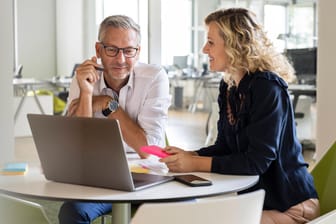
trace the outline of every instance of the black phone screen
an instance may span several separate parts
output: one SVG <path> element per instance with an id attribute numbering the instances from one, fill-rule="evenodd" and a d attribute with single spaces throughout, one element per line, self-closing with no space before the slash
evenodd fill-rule
<path id="1" fill-rule="evenodd" d="M 212 183 L 211 181 L 195 175 L 191 174 L 184 174 L 182 175 L 175 175 L 175 180 L 176 180 L 182 183 L 186 184 L 190 186 L 207 186 L 212 185 Z"/>

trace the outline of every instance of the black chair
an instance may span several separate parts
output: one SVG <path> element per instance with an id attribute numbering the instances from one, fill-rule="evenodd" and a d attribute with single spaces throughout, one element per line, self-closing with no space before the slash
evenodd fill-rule
<path id="1" fill-rule="evenodd" d="M 65 91 L 62 91 L 58 93 L 58 97 L 65 102 L 67 102 L 67 97 L 68 99 L 69 91 L 67 90 L 63 90 Z M 73 68 L 71 74 L 72 75 L 67 77 L 73 78 L 76 72 L 77 67 L 81 64 L 80 63 L 76 63 Z"/>
<path id="2" fill-rule="evenodd" d="M 15 73 L 14 78 L 22 78 L 22 74 L 23 66 L 21 63 L 16 69 Z"/>

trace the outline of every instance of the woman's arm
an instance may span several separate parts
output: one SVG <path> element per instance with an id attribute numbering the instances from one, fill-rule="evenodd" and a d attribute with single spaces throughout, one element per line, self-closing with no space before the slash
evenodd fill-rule
<path id="1" fill-rule="evenodd" d="M 207 157 L 199 156 L 196 152 L 192 151 L 186 151 L 177 147 L 169 146 L 165 148 L 165 151 L 171 155 L 162 159 L 160 159 L 160 161 L 166 163 L 167 166 L 171 172 L 210 172 L 211 170 L 211 162 L 212 158 L 211 157 Z"/>

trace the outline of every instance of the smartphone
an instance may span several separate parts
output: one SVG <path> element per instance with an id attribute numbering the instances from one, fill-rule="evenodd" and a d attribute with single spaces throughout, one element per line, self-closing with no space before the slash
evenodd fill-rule
<path id="1" fill-rule="evenodd" d="M 212 183 L 211 181 L 195 175 L 191 174 L 185 174 L 181 175 L 175 175 L 175 180 L 187 185 L 195 187 L 200 186 L 207 186 L 212 185 Z"/>

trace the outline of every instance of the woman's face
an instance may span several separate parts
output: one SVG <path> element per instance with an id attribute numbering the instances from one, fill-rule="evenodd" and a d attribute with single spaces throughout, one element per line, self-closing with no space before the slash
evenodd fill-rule
<path id="1" fill-rule="evenodd" d="M 215 22 L 211 22 L 207 27 L 208 28 L 207 33 L 207 41 L 203 48 L 203 53 L 207 54 L 209 58 L 210 68 L 211 71 L 224 72 L 228 69 L 228 58 L 225 50 L 225 46 L 223 38 L 219 35 L 219 29 L 216 23 Z"/>

